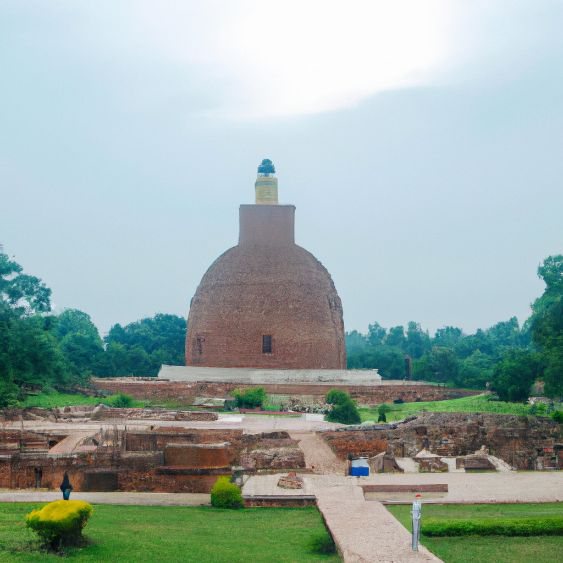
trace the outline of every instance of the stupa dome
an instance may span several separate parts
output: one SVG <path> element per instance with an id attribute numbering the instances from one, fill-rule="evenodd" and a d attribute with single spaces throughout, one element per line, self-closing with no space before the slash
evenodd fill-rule
<path id="1" fill-rule="evenodd" d="M 225 252 L 212 264 L 203 277 L 191 302 L 186 343 L 186 364 L 213 367 L 246 367 L 288 369 L 345 369 L 346 361 L 342 305 L 329 272 L 314 256 L 294 242 L 294 205 L 263 204 L 241 205 L 239 244 Z"/>

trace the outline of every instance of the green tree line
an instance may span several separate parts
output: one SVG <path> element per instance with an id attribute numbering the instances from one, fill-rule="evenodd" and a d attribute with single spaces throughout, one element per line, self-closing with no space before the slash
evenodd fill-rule
<path id="1" fill-rule="evenodd" d="M 178 315 L 160 314 L 122 326 L 116 323 L 103 340 L 88 313 L 75 309 L 68 309 L 57 315 L 51 313 L 51 291 L 39 278 L 24 273 L 21 266 L 0 251 L 0 407 L 14 405 L 23 398 L 25 391 L 30 389 L 53 388 L 64 389 L 86 384 L 90 376 L 119 376 L 132 375 L 155 376 L 162 363 L 183 365 L 186 321 Z"/>
<path id="2" fill-rule="evenodd" d="M 89 376 L 107 377 L 132 375 L 155 376 L 162 364 L 183 365 L 186 323 L 182 317 L 170 314 L 160 314 L 125 325 L 115 324 L 103 339 L 88 313 L 70 308 L 55 316 L 51 311 L 51 290 L 37 277 L 24 273 L 22 267 L 0 251 L 0 407 L 16 403 L 27 389 L 51 387 L 68 388 L 87 383 Z M 485 388 L 487 384 L 505 400 L 526 400 L 532 383 L 537 379 L 544 381 L 546 395 L 559 398 L 563 393 L 563 256 L 549 256 L 538 269 L 538 274 L 546 285 L 545 291 L 532 305 L 533 315 L 520 327 L 515 317 L 469 335 L 459 328 L 450 326 L 438 329 L 432 336 L 416 322 L 387 329 L 376 323 L 370 325 L 367 335 L 352 331 L 346 334 L 348 367 L 352 369 L 378 369 L 385 379 L 404 379 L 409 371 L 412 378 L 464 387 Z"/>
<path id="3" fill-rule="evenodd" d="M 532 384 L 538 379 L 544 382 L 546 395 L 559 399 L 563 394 L 563 255 L 549 256 L 538 269 L 538 275 L 546 285 L 544 292 L 532 305 L 532 316 L 520 327 L 516 316 L 484 330 L 480 329 L 473 334 L 465 334 L 461 328 L 450 326 L 438 329 L 433 335 L 421 328 L 420 324 L 412 321 L 406 326 L 396 326 L 386 329 L 376 322 L 370 326 L 366 335 L 353 330 L 345 334 L 349 369 L 378 369 L 383 378 L 424 380 L 462 387 L 484 389 L 488 386 L 504 400 L 519 401 L 527 398 Z"/>

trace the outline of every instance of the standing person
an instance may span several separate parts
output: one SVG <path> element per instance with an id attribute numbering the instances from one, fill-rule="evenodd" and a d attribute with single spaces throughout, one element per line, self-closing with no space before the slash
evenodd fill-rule
<path id="1" fill-rule="evenodd" d="M 70 482 L 67 472 L 65 472 L 63 478 L 63 480 L 60 486 L 60 490 L 62 491 L 64 500 L 69 500 L 70 494 L 73 489 L 73 487 Z"/>

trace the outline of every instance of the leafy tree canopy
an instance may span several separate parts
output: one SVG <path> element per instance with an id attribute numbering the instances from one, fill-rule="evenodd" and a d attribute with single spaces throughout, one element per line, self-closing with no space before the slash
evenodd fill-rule
<path id="1" fill-rule="evenodd" d="M 38 277 L 23 273 L 23 269 L 19 264 L 12 260 L 2 251 L 0 251 L 0 300 L 11 308 L 20 316 L 47 312 L 51 310 L 51 302 L 50 304 L 51 291 Z"/>

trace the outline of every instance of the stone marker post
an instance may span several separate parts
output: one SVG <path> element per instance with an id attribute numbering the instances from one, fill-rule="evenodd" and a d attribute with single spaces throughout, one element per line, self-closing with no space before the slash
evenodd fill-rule
<path id="1" fill-rule="evenodd" d="M 421 505 L 421 495 L 417 494 L 414 501 L 413 501 L 411 514 L 412 516 L 412 551 L 418 551 L 418 547 L 420 534 L 420 523 L 422 506 Z"/>

